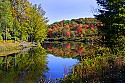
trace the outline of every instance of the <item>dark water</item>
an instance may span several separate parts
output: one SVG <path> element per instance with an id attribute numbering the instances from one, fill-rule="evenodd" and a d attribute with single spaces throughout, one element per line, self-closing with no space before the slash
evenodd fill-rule
<path id="1" fill-rule="evenodd" d="M 125 57 L 120 55 L 111 55 L 107 50 L 103 50 L 103 48 L 96 44 L 77 42 L 56 42 L 52 43 L 43 43 L 41 48 L 33 48 L 22 50 L 18 53 L 14 53 L 7 56 L 1 56 L 0 59 L 0 83 L 42 83 L 46 82 L 47 83 L 50 79 L 50 82 L 55 81 L 58 79 L 66 77 L 65 81 L 62 82 L 67 83 L 98 83 L 125 83 Z"/>

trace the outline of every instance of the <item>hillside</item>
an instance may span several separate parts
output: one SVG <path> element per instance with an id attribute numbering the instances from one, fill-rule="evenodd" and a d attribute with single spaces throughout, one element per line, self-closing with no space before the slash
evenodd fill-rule
<path id="1" fill-rule="evenodd" d="M 56 22 L 50 25 L 49 24 L 48 39 L 56 39 L 54 40 L 58 39 L 56 40 L 60 39 L 73 40 L 78 39 L 82 39 L 82 40 L 89 37 L 96 36 L 98 35 L 98 31 L 97 26 L 102 26 L 102 24 L 98 21 L 96 20 L 98 19 L 92 18 L 79 18 L 79 19 L 63 20 L 59 22 Z"/>

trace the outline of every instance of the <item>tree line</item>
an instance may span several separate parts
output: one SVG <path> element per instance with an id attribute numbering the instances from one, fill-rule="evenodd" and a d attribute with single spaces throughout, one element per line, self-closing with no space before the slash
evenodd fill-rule
<path id="1" fill-rule="evenodd" d="M 21 41 L 19 40 L 32 42 L 34 41 L 36 42 L 37 41 L 41 42 L 42 41 L 46 38 L 47 35 L 46 31 L 47 33 L 47 20 L 48 22 L 47 18 L 44 17 L 45 13 L 45 12 L 42 7 L 41 5 L 33 5 L 27 0 L 0 0 L 0 40 L 10 40 Z"/>
<path id="2" fill-rule="evenodd" d="M 74 40 L 78 38 L 80 39 L 81 37 L 81 39 L 85 38 L 89 36 L 96 36 L 98 35 L 98 31 L 97 26 L 103 26 L 102 23 L 97 20 L 98 19 L 92 18 L 77 18 L 79 19 L 64 20 L 57 22 L 54 23 L 48 26 L 49 27 L 48 38 L 52 38 L 67 39 L 74 39 Z"/>

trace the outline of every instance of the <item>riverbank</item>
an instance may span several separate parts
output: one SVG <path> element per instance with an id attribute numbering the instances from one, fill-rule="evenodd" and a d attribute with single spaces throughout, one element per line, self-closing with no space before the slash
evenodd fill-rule
<path id="1" fill-rule="evenodd" d="M 15 43 L 11 40 L 8 41 L 0 41 L 0 56 L 6 56 L 6 55 L 19 52 L 19 50 L 26 48 L 28 48 L 34 46 L 36 46 L 30 42 L 24 42 L 26 41 L 20 42 L 15 42 Z"/>

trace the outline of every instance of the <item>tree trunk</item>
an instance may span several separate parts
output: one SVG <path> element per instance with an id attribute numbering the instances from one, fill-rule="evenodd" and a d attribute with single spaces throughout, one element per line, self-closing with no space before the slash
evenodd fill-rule
<path id="1" fill-rule="evenodd" d="M 7 41 L 7 28 L 5 24 L 5 41 Z"/>

